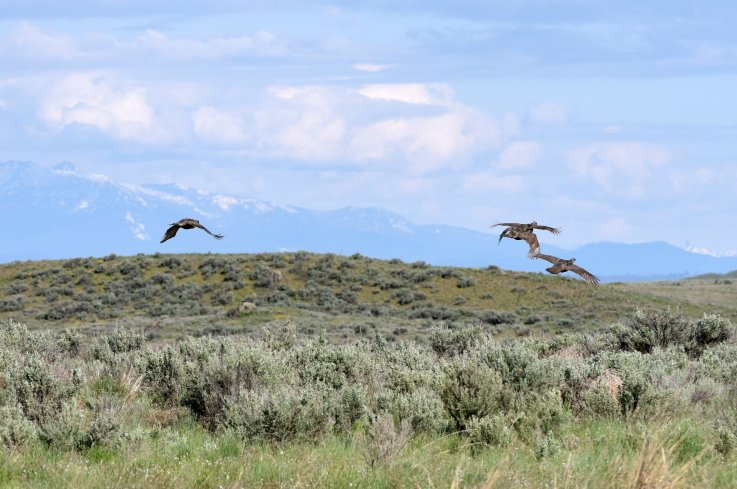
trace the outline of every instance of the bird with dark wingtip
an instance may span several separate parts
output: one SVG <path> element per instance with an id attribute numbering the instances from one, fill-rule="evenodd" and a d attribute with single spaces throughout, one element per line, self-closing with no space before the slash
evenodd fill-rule
<path id="1" fill-rule="evenodd" d="M 554 265 L 545 269 L 552 274 L 558 274 L 570 271 L 579 275 L 588 282 L 593 285 L 599 284 L 599 279 L 595 276 L 581 267 L 575 264 L 575 257 L 567 260 L 544 254 L 536 254 L 531 258 L 546 260 Z"/>
<path id="2" fill-rule="evenodd" d="M 214 234 L 211 232 L 197 220 L 189 218 L 186 218 L 172 224 L 167 230 L 160 243 L 162 243 L 174 237 L 179 229 L 187 229 L 199 228 L 211 235 L 218 240 L 223 238 L 224 236 L 220 234 Z"/>
<path id="3" fill-rule="evenodd" d="M 500 233 L 498 244 L 504 237 L 516 240 L 525 240 L 531 248 L 527 256 L 531 258 L 540 253 L 540 248 L 537 236 L 534 232 L 535 229 L 545 230 L 554 234 L 560 234 L 561 229 L 540 225 L 535 221 L 528 223 L 496 223 L 490 227 L 503 226 L 508 226 Z"/>

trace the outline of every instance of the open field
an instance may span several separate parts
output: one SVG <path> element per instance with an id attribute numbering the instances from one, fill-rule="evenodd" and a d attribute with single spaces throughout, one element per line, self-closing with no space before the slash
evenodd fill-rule
<path id="1" fill-rule="evenodd" d="M 487 269 L 463 269 L 304 253 L 254 255 L 164 255 L 15 263 L 0 267 L 1 308 L 0 329 L 0 481 L 1 487 L 373 487 L 730 488 L 737 478 L 737 337 L 732 282 L 712 277 L 674 283 L 589 285 L 574 279 Z M 243 301 L 254 304 L 240 312 Z"/>

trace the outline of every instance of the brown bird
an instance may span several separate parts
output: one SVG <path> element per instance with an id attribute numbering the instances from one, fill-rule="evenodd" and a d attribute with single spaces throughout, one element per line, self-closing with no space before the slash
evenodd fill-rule
<path id="1" fill-rule="evenodd" d="M 593 285 L 599 284 L 599 279 L 595 276 L 579 266 L 575 264 L 575 257 L 567 260 L 544 254 L 538 254 L 532 257 L 538 259 L 543 259 L 553 264 L 554 265 L 546 269 L 550 274 L 558 274 L 571 271 L 579 275 Z"/>
<path id="2" fill-rule="evenodd" d="M 196 227 L 202 229 L 206 232 L 211 235 L 217 239 L 222 239 L 224 235 L 218 234 L 214 234 L 211 232 L 197 220 L 189 218 L 186 218 L 172 224 L 167 230 L 160 243 L 162 243 L 174 237 L 177 233 L 180 228 L 185 229 L 192 229 Z"/>
<path id="3" fill-rule="evenodd" d="M 529 257 L 539 254 L 540 250 L 538 239 L 534 232 L 535 228 L 551 232 L 553 234 L 560 234 L 560 229 L 547 226 L 538 225 L 536 221 L 527 224 L 519 223 L 497 223 L 490 227 L 503 226 L 508 226 L 502 232 L 499 237 L 498 243 L 505 237 L 517 240 L 523 240 L 527 242 L 530 247 Z"/>

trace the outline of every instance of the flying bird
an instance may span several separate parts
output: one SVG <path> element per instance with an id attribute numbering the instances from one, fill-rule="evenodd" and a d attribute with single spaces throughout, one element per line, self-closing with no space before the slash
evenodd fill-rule
<path id="1" fill-rule="evenodd" d="M 595 276 L 579 266 L 575 264 L 575 257 L 567 260 L 544 254 L 537 254 L 532 257 L 538 259 L 543 259 L 553 264 L 554 265 L 546 269 L 550 274 L 558 274 L 570 271 L 579 275 L 592 285 L 595 285 L 599 283 L 599 279 Z"/>
<path id="2" fill-rule="evenodd" d="M 217 239 L 222 239 L 224 235 L 218 234 L 214 234 L 211 232 L 197 220 L 189 218 L 186 218 L 172 224 L 167 230 L 160 243 L 162 243 L 174 237 L 177 233 L 180 228 L 185 229 L 192 229 L 196 227 L 202 229 L 206 232 L 211 235 Z"/>
<path id="3" fill-rule="evenodd" d="M 534 230 L 539 229 L 551 232 L 553 234 L 560 234 L 560 229 L 547 226 L 538 225 L 536 221 L 527 224 L 521 223 L 496 223 L 490 227 L 503 226 L 508 226 L 502 232 L 499 237 L 499 244 L 504 237 L 516 240 L 523 240 L 527 242 L 530 248 L 528 255 L 530 257 L 539 254 L 540 248 L 538 240 Z"/>

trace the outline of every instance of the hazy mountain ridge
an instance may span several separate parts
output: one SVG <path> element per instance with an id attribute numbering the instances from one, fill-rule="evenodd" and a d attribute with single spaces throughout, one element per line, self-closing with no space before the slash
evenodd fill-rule
<path id="1" fill-rule="evenodd" d="M 0 256 L 0 261 L 132 254 L 162 252 L 182 253 L 191 252 L 235 253 L 305 250 L 349 255 L 357 253 L 379 258 L 399 258 L 406 261 L 425 261 L 432 264 L 480 267 L 491 265 L 522 271 L 543 271 L 549 264 L 538 260 L 528 260 L 526 243 L 504 240 L 497 245 L 498 234 L 484 233 L 447 225 L 417 225 L 398 214 L 381 209 L 348 207 L 335 210 L 313 210 L 232 195 L 207 193 L 173 184 L 134 185 L 115 182 L 104 176 L 78 173 L 71 164 L 65 163 L 53 169 L 26 162 L 0 162 L 0 206 L 6 221 L 6 237 Z M 566 258 L 575 256 L 582 265 L 605 280 L 646 280 L 681 277 L 707 273 L 725 273 L 737 269 L 737 257 L 716 257 L 687 251 L 664 242 L 633 244 L 611 243 L 592 243 L 575 250 L 564 250 L 542 241 L 543 252 Z M 188 232 L 185 238 L 158 243 L 169 223 L 185 217 L 200 218 L 212 231 L 227 235 L 225 240 L 216 241 L 204 233 Z"/>

